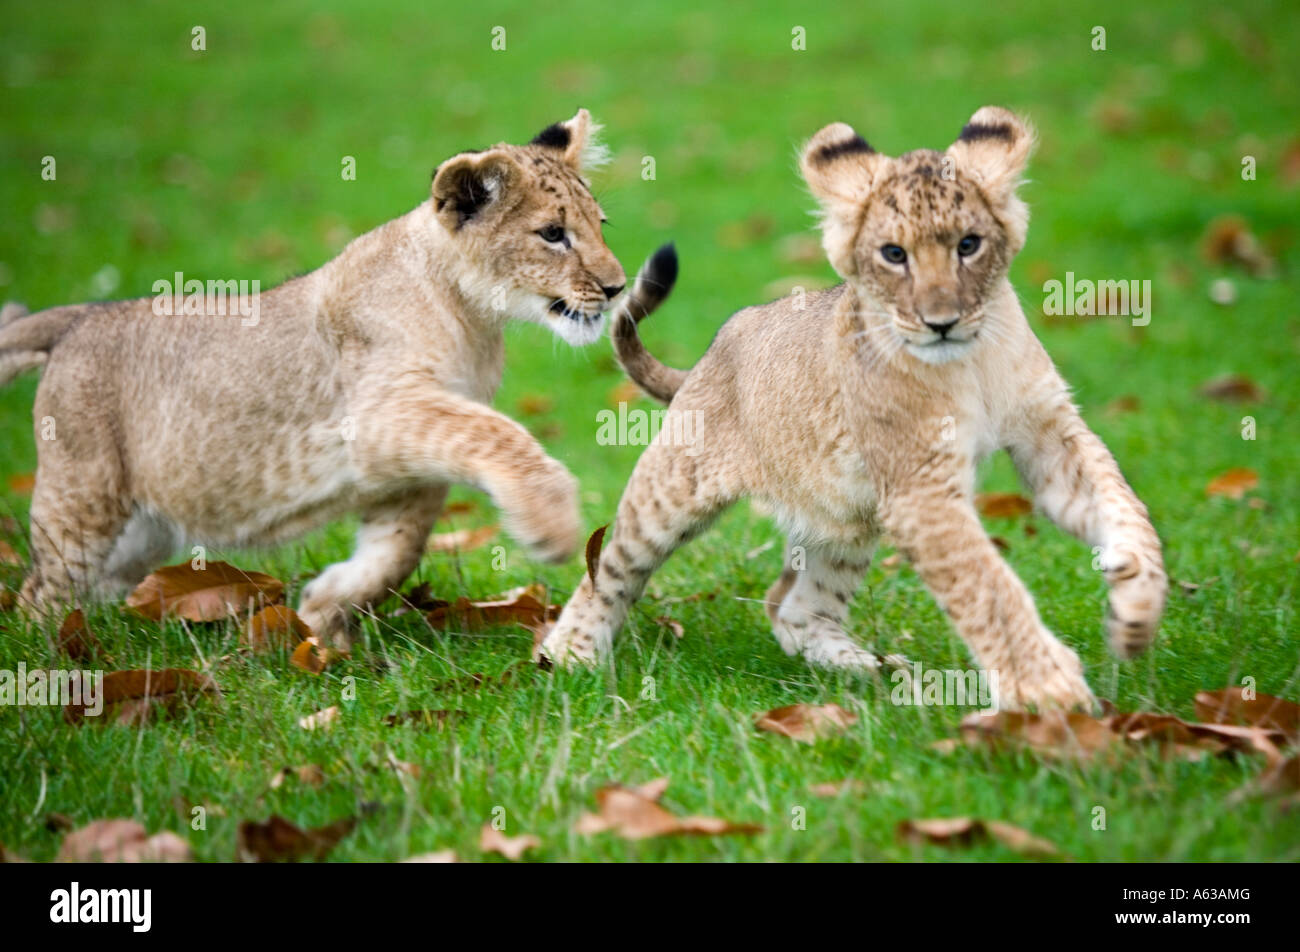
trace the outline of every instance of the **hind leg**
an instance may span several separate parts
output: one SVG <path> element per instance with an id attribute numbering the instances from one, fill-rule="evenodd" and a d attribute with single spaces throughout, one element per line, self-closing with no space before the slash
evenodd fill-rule
<path id="1" fill-rule="evenodd" d="M 117 474 L 82 464 L 72 465 L 57 451 L 42 452 L 30 511 L 32 567 L 19 596 L 21 604 L 30 612 L 52 615 L 75 604 L 79 598 L 98 594 L 104 577 L 103 570 L 117 538 L 129 518 L 130 504 L 119 491 L 121 482 Z"/>
<path id="2" fill-rule="evenodd" d="M 612 536 L 606 541 L 597 566 L 595 582 L 586 574 L 543 644 L 542 653 L 556 664 L 590 663 L 610 648 L 614 637 L 623 624 L 630 606 L 640 597 L 650 576 L 674 550 L 704 530 L 722 509 L 735 498 L 724 477 L 725 467 L 706 456 L 693 456 L 665 442 L 656 442 L 642 455 L 620 501 Z"/>
<path id="3" fill-rule="evenodd" d="M 349 644 L 348 621 L 353 609 L 364 610 L 387 599 L 416 568 L 425 549 L 427 539 L 446 498 L 448 486 L 428 488 L 373 506 L 363 512 L 355 551 L 347 561 L 331 565 L 303 590 L 298 614 L 321 640 L 343 648 Z"/>
<path id="4" fill-rule="evenodd" d="M 788 655 L 800 654 L 811 664 L 827 667 L 876 670 L 881 666 L 881 659 L 855 642 L 843 629 L 851 599 L 870 565 L 871 551 L 869 547 L 846 548 L 824 544 L 804 546 L 789 544 L 786 551 L 784 571 L 766 595 L 766 609 L 778 641 Z"/>

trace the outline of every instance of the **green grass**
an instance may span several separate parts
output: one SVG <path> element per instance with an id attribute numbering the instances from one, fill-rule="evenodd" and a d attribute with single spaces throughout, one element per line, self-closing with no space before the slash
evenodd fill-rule
<path id="1" fill-rule="evenodd" d="M 674 299 L 645 328 L 650 347 L 671 363 L 691 364 L 730 312 L 763 299 L 774 279 L 834 280 L 826 264 L 791 264 L 779 254 L 783 237 L 811 233 L 810 202 L 794 171 L 795 144 L 831 120 L 846 119 L 885 152 L 946 145 L 979 104 L 999 102 L 1031 114 L 1043 140 L 1026 192 L 1035 216 L 1012 278 L 1040 335 L 1155 518 L 1173 579 L 1214 582 L 1190 597 L 1174 587 L 1158 645 L 1136 663 L 1115 664 L 1101 639 L 1102 586 L 1083 546 L 1046 524 L 992 523 L 1050 626 L 1082 654 L 1093 688 L 1119 705 L 1191 716 L 1194 693 L 1254 678 L 1260 690 L 1297 698 L 1297 552 L 1300 548 L 1297 182 L 1283 173 L 1300 96 L 1288 63 L 1300 41 L 1300 16 L 1293 4 L 1116 4 L 1026 3 L 856 6 L 754 3 L 744 13 L 607 4 L 495 4 L 440 12 L 428 3 L 256 4 L 173 4 L 9 6 L 0 46 L 0 294 L 37 308 L 94 297 L 92 277 L 110 264 L 120 278 L 110 297 L 143 296 L 159 276 L 260 278 L 264 287 L 328 260 L 348 237 L 403 213 L 425 198 L 430 168 L 451 153 L 505 139 L 520 141 L 582 104 L 605 122 L 617 160 L 595 184 L 611 222 L 606 238 L 630 272 L 661 241 L 676 240 L 684 267 Z M 779 569 L 780 544 L 747 558 L 777 531 L 743 505 L 662 568 L 650 590 L 664 598 L 716 591 L 714 600 L 640 603 L 611 663 L 596 672 L 527 675 L 505 691 L 435 691 L 455 674 L 501 671 L 528 655 L 531 636 L 517 629 L 441 634 L 411 615 L 367 621 L 359 657 L 313 678 L 276 657 L 234 658 L 235 626 L 144 623 L 112 604 L 90 610 L 90 623 L 120 667 L 209 667 L 225 698 L 148 729 L 67 727 L 55 711 L 0 708 L 0 842 L 36 860 L 54 856 L 60 837 L 43 826 L 50 810 L 80 822 L 119 815 L 184 834 L 202 860 L 232 858 L 238 821 L 278 813 L 307 826 L 364 810 L 365 818 L 332 858 L 377 861 L 450 846 L 474 858 L 479 827 L 504 807 L 508 832 L 540 835 L 539 859 L 826 860 L 1014 858 L 1001 847 L 916 850 L 895 840 L 894 824 L 911 816 L 976 815 L 1019 823 L 1082 861 L 1300 859 L 1300 812 L 1226 798 L 1261 769 L 1258 760 L 1165 761 L 1144 753 L 1107 768 L 1053 764 L 1025 755 L 937 754 L 929 744 L 952 734 L 965 709 L 894 707 L 879 682 L 818 673 L 781 653 L 756 602 Z M 620 378 L 606 344 L 572 352 L 535 327 L 514 327 L 499 408 L 521 419 L 581 480 L 588 527 L 608 522 L 640 449 L 596 445 L 596 416 Z M 666 800 L 677 810 L 764 824 L 761 836 L 630 842 L 569 832 L 601 783 L 672 777 Z M 967 667 L 969 657 L 913 572 L 874 566 L 853 605 L 853 630 L 931 666 Z M 1045 325 L 1038 313 L 1043 279 L 1070 271 L 1081 277 L 1152 279 L 1155 312 L 1148 328 L 1107 320 Z M 490 550 L 426 559 L 417 573 L 440 595 L 485 597 L 540 578 L 563 599 L 581 577 L 580 559 L 558 569 L 529 563 L 508 541 L 507 569 L 493 572 Z M 1278 258 L 1281 277 L 1263 281 L 1203 260 L 1197 250 L 1207 223 L 1223 213 L 1242 214 Z M 752 714 L 793 701 L 838 701 L 862 716 L 844 736 L 809 747 L 751 729 Z M 277 551 L 215 554 L 295 582 L 349 553 L 351 525 L 337 525 Z M 0 393 L 0 478 L 34 469 L 31 375 Z M 0 615 L 0 668 L 53 664 L 48 635 Z M 1208 377 L 1245 372 L 1269 392 L 1266 402 L 1245 406 L 1209 402 L 1195 392 Z M 1204 496 L 1205 482 L 1230 465 L 1256 469 L 1264 508 Z M 382 726 L 384 715 L 411 708 L 461 708 L 468 716 L 444 731 Z M 321 789 L 266 786 L 277 768 L 318 762 L 331 779 Z M 300 716 L 342 702 L 343 724 L 326 735 L 298 729 Z M 866 791 L 830 800 L 810 796 L 809 784 L 858 778 Z M 984 471 L 984 489 L 1015 489 L 1010 463 L 998 457 Z M 387 753 L 426 768 L 418 781 L 375 767 Z M 1211 304 L 1207 287 L 1220 276 L 1235 282 L 1236 305 Z M 1139 412 L 1110 416 L 1104 407 L 1123 393 L 1140 397 Z M 554 409 L 523 417 L 518 401 L 545 392 Z M 0 486 L 4 504 L 25 524 L 26 497 Z M 667 612 L 686 628 L 680 643 L 652 620 Z M 208 805 L 207 830 L 190 829 L 191 805 Z M 207 28 L 207 52 L 189 50 L 193 25 Z M 340 180 L 342 156 L 357 157 L 358 181 Z M 1257 180 L 1240 178 L 1242 155 L 1257 156 Z M 507 27 L 507 51 L 490 50 L 494 25 Z M 790 50 L 793 26 L 807 28 L 807 51 Z M 39 177 L 44 155 L 58 159 L 56 182 Z M 1090 49 L 1093 26 L 1107 28 L 1107 51 Z M 656 157 L 657 179 L 641 180 L 641 156 Z M 0 581 L 15 588 L 23 570 L 0 565 Z M 1258 439 L 1241 439 L 1242 416 L 1255 417 Z M 1106 807 L 1107 830 L 1092 830 L 1093 807 Z M 793 808 L 807 809 L 806 830 L 792 829 Z"/>

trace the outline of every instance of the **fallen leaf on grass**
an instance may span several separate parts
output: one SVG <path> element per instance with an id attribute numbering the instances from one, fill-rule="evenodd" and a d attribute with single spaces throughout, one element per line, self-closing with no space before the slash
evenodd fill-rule
<path id="1" fill-rule="evenodd" d="M 658 616 L 653 620 L 659 625 L 668 628 L 672 631 L 676 638 L 680 639 L 684 637 L 684 627 L 681 622 L 666 616 Z"/>
<path id="2" fill-rule="evenodd" d="M 83 612 L 79 609 L 74 609 L 65 618 L 60 627 L 58 634 L 58 649 L 74 661 L 80 661 L 95 657 L 100 657 L 111 663 L 111 659 L 106 654 L 101 643 L 88 627 Z"/>
<path id="3" fill-rule="evenodd" d="M 495 537 L 499 530 L 496 525 L 473 528 L 469 528 L 431 535 L 427 542 L 426 551 L 447 553 L 458 552 L 467 552 L 481 547 Z"/>
<path id="4" fill-rule="evenodd" d="M 1028 749 L 1048 757 L 1087 759 L 1128 746 L 1152 745 L 1168 756 L 1196 759 L 1206 755 L 1259 752 L 1271 763 L 1281 758 L 1276 746 L 1286 740 L 1283 732 L 1260 727 L 1186 722 L 1174 716 L 1146 712 L 1130 713 L 1110 712 L 1100 718 L 1081 713 L 1053 711 L 1034 713 L 1005 711 L 992 715 L 976 712 L 965 717 L 961 723 L 961 739 L 968 746 L 985 746 L 995 749 Z"/>
<path id="5" fill-rule="evenodd" d="M 199 623 L 242 615 L 260 606 L 281 602 L 284 586 L 279 580 L 259 572 L 241 570 L 225 562 L 211 562 L 203 569 L 194 569 L 191 562 L 161 568 L 145 578 L 127 598 L 126 605 L 141 615 L 155 621 L 161 621 L 163 617 L 178 617 Z"/>
<path id="6" fill-rule="evenodd" d="M 1228 374 L 1208 380 L 1197 390 L 1200 395 L 1216 400 L 1226 402 L 1262 402 L 1266 396 L 1264 392 L 1253 379 L 1241 374 Z"/>
<path id="7" fill-rule="evenodd" d="M 1281 731 L 1294 737 L 1300 736 L 1300 706 L 1294 702 L 1262 693 L 1247 697 L 1244 689 L 1239 686 L 1223 690 L 1198 692 L 1195 698 L 1196 716 L 1202 721 L 1213 723 L 1233 723 Z"/>
<path id="8" fill-rule="evenodd" d="M 495 829 L 489 821 L 481 828 L 479 847 L 483 852 L 497 853 L 512 861 L 518 861 L 527 850 L 539 847 L 542 843 L 536 835 L 527 834 L 509 838 L 502 832 Z"/>
<path id="9" fill-rule="evenodd" d="M 1102 412 L 1111 417 L 1141 410 L 1141 401 L 1137 395 L 1126 394 L 1118 397 L 1108 403 Z"/>
<path id="10" fill-rule="evenodd" d="M 24 564 L 22 558 L 14 548 L 6 541 L 0 539 L 0 565 L 20 566 Z"/>
<path id="11" fill-rule="evenodd" d="M 442 602 L 428 612 L 426 618 L 432 627 L 445 629 L 454 626 L 464 630 L 473 630 L 490 625 L 518 624 L 532 631 L 546 622 L 555 620 L 563 606 L 545 604 L 546 590 L 543 585 L 529 585 L 509 591 L 499 599 L 487 601 L 473 601 L 463 596 L 454 603 Z"/>
<path id="12" fill-rule="evenodd" d="M 608 785 L 595 792 L 599 813 L 586 813 L 579 818 L 574 827 L 575 832 L 588 835 L 611 831 L 626 839 L 634 840 L 669 835 L 706 835 L 751 834 L 762 832 L 763 827 L 751 824 L 738 824 L 712 817 L 676 817 L 657 802 L 669 783 L 665 777 L 638 788 L 619 785 Z"/>
<path id="13" fill-rule="evenodd" d="M 445 518 L 455 516 L 467 515 L 476 512 L 478 508 L 477 504 L 471 500 L 456 500 L 445 505 L 440 514 L 440 518 Z"/>
<path id="14" fill-rule="evenodd" d="M 1190 596 L 1193 595 L 1202 588 L 1213 584 L 1219 580 L 1218 575 L 1201 582 L 1192 582 L 1178 579 L 1177 583 L 1184 595 Z"/>
<path id="15" fill-rule="evenodd" d="M 295 767 L 286 766 L 282 768 L 271 777 L 268 785 L 271 790 L 279 789 L 288 779 L 295 778 L 300 782 L 313 787 L 321 786 L 326 780 L 323 769 L 314 763 Z"/>
<path id="16" fill-rule="evenodd" d="M 596 573 L 598 566 L 604 538 L 608 524 L 599 527 L 592 533 L 587 541 L 585 549 L 585 557 L 588 576 L 594 588 L 596 581 Z"/>
<path id="17" fill-rule="evenodd" d="M 270 605 L 250 617 L 241 635 L 241 644 L 251 647 L 256 652 L 264 652 L 297 645 L 313 636 L 312 630 L 292 609 L 284 605 Z"/>
<path id="18" fill-rule="evenodd" d="M 903 820 L 896 828 L 897 837 L 904 842 L 933 844 L 949 846 L 967 846 L 973 843 L 993 840 L 1022 855 L 1043 858 L 1059 856 L 1060 851 L 1054 844 L 1011 824 L 1000 821 L 962 817 Z"/>
<path id="19" fill-rule="evenodd" d="M 1236 264 L 1245 268 L 1253 277 L 1270 277 L 1276 272 L 1276 264 L 1250 229 L 1244 218 L 1237 215 L 1223 215 L 1211 221 L 1202 240 L 1202 253 L 1206 260 L 1213 264 Z"/>
<path id="20" fill-rule="evenodd" d="M 991 518 L 1014 518 L 1031 513 L 1034 507 L 1030 500 L 1016 493 L 983 493 L 976 496 L 976 506 L 981 515 Z"/>
<path id="21" fill-rule="evenodd" d="M 313 636 L 299 643 L 294 650 L 290 658 L 290 664 L 312 674 L 320 674 L 328 666 L 338 660 L 350 657 L 349 652 L 339 650 L 329 646 L 324 646 Z"/>
<path id="22" fill-rule="evenodd" d="M 607 398 L 609 405 L 617 408 L 621 404 L 630 404 L 643 398 L 642 390 L 630 380 L 624 380 L 610 390 Z"/>
<path id="23" fill-rule="evenodd" d="M 1205 490 L 1207 496 L 1222 496 L 1234 499 L 1242 499 L 1245 493 L 1258 487 L 1259 483 L 1258 475 L 1254 470 L 1244 467 L 1237 467 L 1228 470 L 1210 480 Z"/>
<path id="24" fill-rule="evenodd" d="M 122 819 L 95 820 L 82 828 L 66 835 L 55 861 L 80 863 L 95 862 L 149 862 L 191 862 L 193 857 L 188 843 L 175 833 L 163 832 L 150 836 L 142 825 L 132 820 Z"/>
<path id="25" fill-rule="evenodd" d="M 520 414 L 526 416 L 534 416 L 547 413 L 554 409 L 555 401 L 553 397 L 543 394 L 525 394 L 518 399 L 517 406 Z"/>
<path id="26" fill-rule="evenodd" d="M 33 492 L 35 484 L 35 473 L 26 473 L 24 474 L 16 474 L 9 477 L 8 483 L 11 491 L 17 494 L 24 495 L 28 495 Z"/>
<path id="27" fill-rule="evenodd" d="M 356 817 L 348 817 L 317 829 L 303 830 L 279 815 L 272 815 L 267 821 L 261 822 L 247 820 L 240 823 L 238 830 L 237 850 L 239 859 L 246 862 L 264 862 L 297 861 L 303 859 L 322 860 L 338 842 L 355 828 Z"/>
<path id="28" fill-rule="evenodd" d="M 859 717 L 836 704 L 812 705 L 802 703 L 773 709 L 757 716 L 755 726 L 760 730 L 776 733 L 804 743 L 811 743 L 819 738 L 839 733 L 858 721 Z"/>
<path id="29" fill-rule="evenodd" d="M 424 726 L 434 726 L 440 729 L 446 724 L 453 723 L 466 715 L 466 711 L 456 710 L 422 710 L 410 710 L 396 714 L 387 715 L 383 719 L 384 725 L 392 727 L 401 725 Z"/>
<path id="30" fill-rule="evenodd" d="M 203 695 L 221 696 L 216 683 L 209 677 L 187 669 L 172 669 L 115 671 L 104 675 L 98 691 L 104 707 L 98 716 L 87 712 L 87 699 L 84 695 L 80 702 L 69 703 L 64 708 L 64 717 L 70 723 L 81 723 L 88 719 L 103 723 L 112 722 L 121 725 L 143 724 L 158 716 L 169 716 L 177 712 L 180 707 Z"/>
<path id="31" fill-rule="evenodd" d="M 333 726 L 341 716 L 340 708 L 335 705 L 318 711 L 299 719 L 298 726 L 303 729 L 308 730 L 327 729 Z"/>

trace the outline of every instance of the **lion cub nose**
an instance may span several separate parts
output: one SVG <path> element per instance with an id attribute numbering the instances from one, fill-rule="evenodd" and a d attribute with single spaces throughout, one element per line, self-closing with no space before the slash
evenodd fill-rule
<path id="1" fill-rule="evenodd" d="M 626 284 L 621 284 L 616 286 L 603 286 L 602 289 L 607 298 L 608 299 L 612 299 L 618 295 L 624 288 Z"/>
<path id="2" fill-rule="evenodd" d="M 931 320 L 927 318 L 922 320 L 926 327 L 939 334 L 941 337 L 946 338 L 949 332 L 958 322 L 958 318 Z"/>

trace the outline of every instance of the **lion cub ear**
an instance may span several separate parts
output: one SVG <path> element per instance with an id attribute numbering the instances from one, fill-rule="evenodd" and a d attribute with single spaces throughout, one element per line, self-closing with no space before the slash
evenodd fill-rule
<path id="1" fill-rule="evenodd" d="M 575 115 L 567 121 L 554 123 L 546 128 L 531 140 L 530 145 L 561 150 L 564 161 L 577 172 L 588 172 L 597 169 L 609 161 L 609 151 L 598 139 L 602 126 L 594 120 L 586 109 L 579 109 Z"/>
<path id="2" fill-rule="evenodd" d="M 491 150 L 481 153 L 463 153 L 444 161 L 434 173 L 431 190 L 435 213 L 449 231 L 457 231 L 469 222 L 483 217 L 519 179 L 520 170 L 515 160 L 504 151 Z"/>
<path id="3" fill-rule="evenodd" d="M 1020 183 L 1035 140 L 1034 132 L 1028 124 L 1008 110 L 993 106 L 986 106 L 979 109 L 961 131 L 959 138 L 946 150 L 958 166 L 978 180 L 990 200 L 997 206 L 1010 201 Z"/>
<path id="4" fill-rule="evenodd" d="M 842 277 L 848 277 L 856 270 L 851 247 L 859 214 L 888 158 L 874 150 L 853 128 L 844 123 L 832 123 L 816 133 L 803 149 L 800 164 L 802 174 L 812 193 L 824 210 L 823 244 L 831 264 Z"/>

